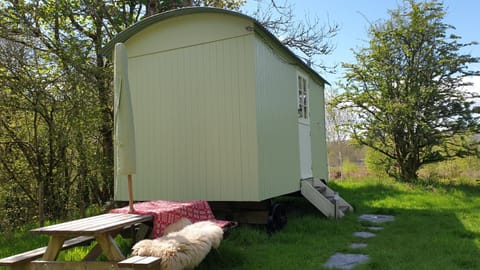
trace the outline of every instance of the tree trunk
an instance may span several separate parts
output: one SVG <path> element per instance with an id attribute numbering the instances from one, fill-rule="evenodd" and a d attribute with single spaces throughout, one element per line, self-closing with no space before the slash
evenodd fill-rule
<path id="1" fill-rule="evenodd" d="M 101 190 L 101 198 L 103 202 L 107 201 L 112 199 L 113 191 L 113 154 L 114 156 L 113 147 L 113 134 L 112 130 L 113 126 L 112 119 L 112 113 L 110 107 L 110 100 L 108 92 L 110 90 L 102 81 L 103 78 L 98 78 L 98 82 L 97 84 L 100 103 L 102 107 L 102 127 L 101 125 L 102 142 L 103 158 L 102 171 L 101 173 L 103 182 L 102 184 L 103 188 Z"/>
<path id="2" fill-rule="evenodd" d="M 39 226 L 42 227 L 44 226 L 45 222 L 45 212 L 44 207 L 45 209 L 44 198 L 44 181 L 41 180 L 38 184 L 38 208 L 39 222 Z"/>
<path id="3" fill-rule="evenodd" d="M 418 162 L 414 159 L 406 159 L 406 161 L 400 163 L 400 177 L 402 181 L 407 182 L 411 182 L 415 181 L 418 177 L 417 172 L 419 168 Z"/>

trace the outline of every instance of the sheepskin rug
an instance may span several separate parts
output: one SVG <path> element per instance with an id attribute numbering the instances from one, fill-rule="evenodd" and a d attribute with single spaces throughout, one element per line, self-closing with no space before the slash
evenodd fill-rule
<path id="1" fill-rule="evenodd" d="M 176 270 L 193 269 L 200 264 L 212 248 L 217 249 L 223 238 L 223 231 L 219 226 L 212 222 L 208 221 L 203 221 L 188 225 L 179 231 L 175 231 L 154 240 L 143 240 L 134 245 L 132 255 L 149 256 L 153 256 L 160 257 L 162 260 L 160 269 L 165 270 Z"/>
<path id="2" fill-rule="evenodd" d="M 190 225 L 193 223 L 187 218 L 181 217 L 178 221 L 167 226 L 164 230 L 163 236 L 167 235 L 170 233 L 174 232 L 179 231 L 188 225 Z"/>

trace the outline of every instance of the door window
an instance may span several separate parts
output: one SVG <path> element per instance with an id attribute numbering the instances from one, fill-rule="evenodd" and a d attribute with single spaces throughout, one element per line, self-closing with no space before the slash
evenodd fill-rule
<path id="1" fill-rule="evenodd" d="M 307 79 L 303 76 L 298 74 L 297 78 L 298 96 L 298 118 L 300 119 L 307 120 L 309 119 L 308 96 L 308 83 Z"/>

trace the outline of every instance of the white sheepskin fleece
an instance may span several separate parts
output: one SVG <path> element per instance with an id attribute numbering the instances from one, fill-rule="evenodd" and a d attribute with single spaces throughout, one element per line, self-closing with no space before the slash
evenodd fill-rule
<path id="1" fill-rule="evenodd" d="M 212 248 L 218 248 L 223 237 L 223 231 L 219 226 L 212 222 L 208 221 L 203 221 L 186 226 L 179 231 L 170 233 L 168 235 L 152 240 L 143 240 L 137 243 L 132 249 L 132 255 L 149 256 L 153 256 L 160 257 L 162 260 L 160 269 L 165 270 L 174 270 L 193 269 L 200 264 Z"/>
<path id="2" fill-rule="evenodd" d="M 179 231 L 185 227 L 192 224 L 192 223 L 189 219 L 182 217 L 177 221 L 167 226 L 164 230 L 163 236 L 167 235 L 170 233 Z"/>

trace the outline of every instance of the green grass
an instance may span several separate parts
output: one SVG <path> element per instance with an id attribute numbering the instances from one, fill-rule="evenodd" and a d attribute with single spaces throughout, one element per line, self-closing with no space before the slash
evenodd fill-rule
<path id="1" fill-rule="evenodd" d="M 263 227 L 243 226 L 236 230 L 224 241 L 218 251 L 210 253 L 199 269 L 300 269 L 318 269 L 322 262 L 326 261 L 333 251 L 344 249 L 351 237 L 351 233 L 361 226 L 354 221 L 354 216 L 349 216 L 341 221 L 326 220 L 310 205 L 304 199 L 294 198 L 287 202 L 291 208 L 288 214 L 289 222 L 284 230 L 271 236 L 267 235 Z"/>
<path id="2" fill-rule="evenodd" d="M 364 179 L 335 182 L 329 184 L 355 206 L 356 211 L 340 220 L 326 220 L 307 202 L 301 198 L 282 198 L 283 203 L 287 204 L 289 222 L 284 230 L 271 236 L 267 235 L 263 227 L 249 226 L 242 226 L 232 231 L 231 235 L 223 241 L 219 250 L 210 253 L 198 269 L 321 269 L 324 262 L 336 252 L 360 252 L 368 254 L 371 258 L 367 264 L 358 266 L 355 270 L 370 269 L 403 269 L 407 270 L 428 269 L 480 269 L 480 188 L 467 181 L 460 183 L 419 183 L 412 185 L 396 183 L 389 180 Z M 353 232 L 361 230 L 365 224 L 358 221 L 358 216 L 363 213 L 386 214 L 395 215 L 396 221 L 384 225 L 385 229 L 379 232 L 375 238 L 364 240 L 355 239 Z M 46 244 L 46 238 L 33 238 L 27 233 L 17 233 L 12 240 L 0 239 L 0 258 L 5 256 Z M 348 247 L 351 242 L 368 242 L 368 247 L 361 250 L 350 250 Z M 63 255 L 65 259 L 81 257 L 84 251 L 80 250 L 71 255 Z"/>
<path id="3" fill-rule="evenodd" d="M 340 220 L 326 220 L 321 218 L 315 209 L 302 200 L 294 200 L 289 203 L 294 213 L 289 213 L 289 223 L 285 230 L 270 237 L 264 234 L 262 230 L 249 227 L 240 228 L 229 238 L 224 241 L 219 251 L 210 253 L 199 269 L 321 269 L 324 262 L 336 252 L 367 253 L 371 258 L 370 262 L 354 269 L 403 269 L 407 270 L 428 269 L 480 269 L 480 188 L 472 183 L 419 183 L 412 185 L 396 183 L 389 180 L 381 181 L 374 179 L 360 181 L 354 180 L 333 183 L 329 184 L 354 205 L 356 212 Z M 396 221 L 382 225 L 386 228 L 377 233 L 377 237 L 366 240 L 359 240 L 352 236 L 353 232 L 360 230 L 364 227 L 356 218 L 362 213 L 387 214 L 395 215 Z M 369 246 L 363 250 L 351 250 L 347 247 L 353 242 L 366 242 Z"/>
<path id="4" fill-rule="evenodd" d="M 364 212 L 370 212 L 392 214 L 396 216 L 396 221 L 387 225 L 385 230 L 379 233 L 378 237 L 368 240 L 369 246 L 365 251 L 372 257 L 371 262 L 364 266 L 360 266 L 355 269 L 480 269 L 480 188 L 472 183 L 449 184 L 435 183 L 429 183 L 413 186 L 389 182 L 369 181 L 371 182 L 348 182 L 339 184 L 339 189 L 357 205 L 357 213 Z"/>

